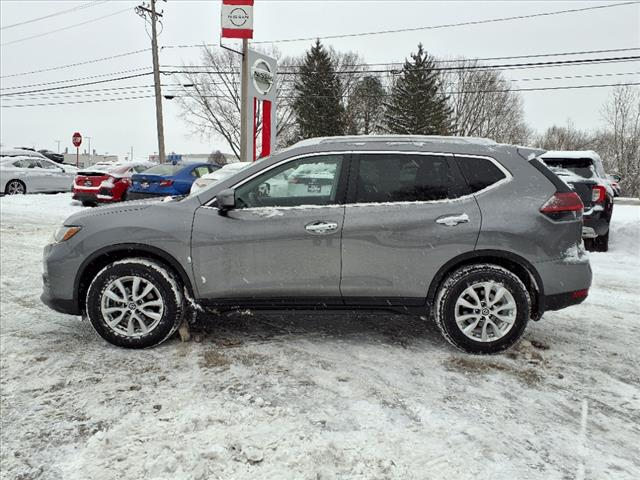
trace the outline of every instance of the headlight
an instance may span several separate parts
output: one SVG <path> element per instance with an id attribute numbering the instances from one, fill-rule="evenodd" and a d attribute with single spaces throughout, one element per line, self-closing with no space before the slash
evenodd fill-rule
<path id="1" fill-rule="evenodd" d="M 62 226 L 56 230 L 54 234 L 52 239 L 52 243 L 57 243 L 65 241 L 71 238 L 81 230 L 81 227 L 77 226 Z"/>

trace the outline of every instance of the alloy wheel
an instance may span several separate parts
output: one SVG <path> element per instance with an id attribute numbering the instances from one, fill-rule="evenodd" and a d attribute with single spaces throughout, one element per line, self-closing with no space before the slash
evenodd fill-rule
<path id="1" fill-rule="evenodd" d="M 101 301 L 101 312 L 107 326 L 115 332 L 128 337 L 137 337 L 148 334 L 156 327 L 162 318 L 165 306 L 163 300 L 157 287 L 151 281 L 139 276 L 124 276 L 112 280 L 103 291 Z"/>
<path id="2" fill-rule="evenodd" d="M 6 188 L 6 193 L 9 195 L 24 194 L 25 192 L 25 186 L 19 181 L 15 180 L 10 182 L 9 183 Z"/>
<path id="3" fill-rule="evenodd" d="M 504 285 L 497 282 L 489 281 L 476 283 L 465 289 L 456 300 L 455 307 L 455 320 L 458 327 L 465 336 L 477 342 L 493 342 L 505 336 L 511 329 L 516 321 L 517 313 L 517 307 L 514 297 Z"/>

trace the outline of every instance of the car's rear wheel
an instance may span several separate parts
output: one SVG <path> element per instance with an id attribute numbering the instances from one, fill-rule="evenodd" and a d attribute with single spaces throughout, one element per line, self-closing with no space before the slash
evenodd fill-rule
<path id="1" fill-rule="evenodd" d="M 101 270 L 90 285 L 86 296 L 86 313 L 96 331 L 102 338 L 115 345 L 128 348 L 144 348 L 158 345 L 170 337 L 182 322 L 185 310 L 184 299 L 179 281 L 166 267 L 155 261 L 141 258 L 131 258 L 113 262 Z"/>
<path id="2" fill-rule="evenodd" d="M 599 252 L 607 252 L 609 248 L 609 231 L 606 231 L 608 232 L 604 235 L 596 237 L 593 242 L 593 250 Z"/>
<path id="3" fill-rule="evenodd" d="M 97 204 L 96 202 L 88 201 L 82 201 L 82 205 L 86 207 L 93 207 L 97 206 Z"/>
<path id="4" fill-rule="evenodd" d="M 456 347 L 468 353 L 489 354 L 503 351 L 515 344 L 522 335 L 530 317 L 531 300 L 526 287 L 517 276 L 505 268 L 491 264 L 480 264 L 463 267 L 450 274 L 442 284 L 436 297 L 435 312 L 436 323 L 447 340 Z"/>
<path id="5" fill-rule="evenodd" d="M 22 194 L 26 194 L 26 185 L 22 181 L 18 180 L 10 180 L 6 185 L 5 190 L 5 194 L 10 195 Z"/>

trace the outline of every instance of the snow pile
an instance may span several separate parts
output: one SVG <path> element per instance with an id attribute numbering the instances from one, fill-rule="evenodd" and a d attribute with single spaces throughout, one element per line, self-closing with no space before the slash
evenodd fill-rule
<path id="1" fill-rule="evenodd" d="M 71 193 L 60 193 L 58 194 L 37 194 L 4 196 L 0 200 L 0 217 L 3 223 L 15 220 L 21 220 L 35 223 L 42 222 L 57 224 L 61 224 L 67 217 L 85 208 L 79 202 L 72 200 Z"/>
<path id="2" fill-rule="evenodd" d="M 636 259 L 640 258 L 640 206 L 624 205 L 620 205 L 614 204 L 614 210 L 610 230 L 610 251 L 617 252 L 623 252 L 631 254 L 631 258 L 635 257 Z"/>

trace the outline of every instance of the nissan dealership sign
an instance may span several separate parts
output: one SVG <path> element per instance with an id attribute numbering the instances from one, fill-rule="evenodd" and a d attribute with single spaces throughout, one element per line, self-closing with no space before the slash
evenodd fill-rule
<path id="1" fill-rule="evenodd" d="M 261 95 L 267 95 L 273 86 L 275 80 L 275 76 L 271 65 L 263 58 L 259 58 L 254 63 L 251 70 L 251 76 L 253 80 L 254 87 Z"/>
<path id="2" fill-rule="evenodd" d="M 253 38 L 253 8 L 254 0 L 223 0 L 221 14 L 222 38 L 245 38 L 249 39 Z"/>

